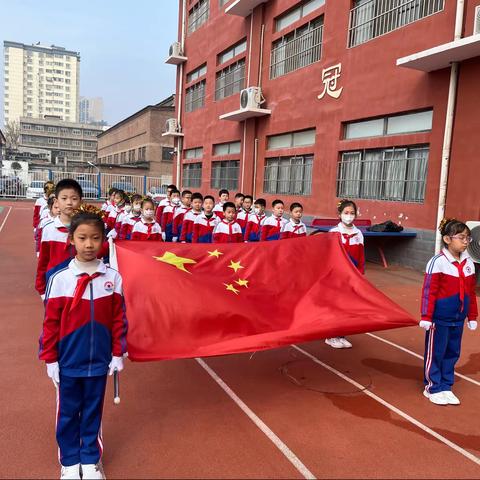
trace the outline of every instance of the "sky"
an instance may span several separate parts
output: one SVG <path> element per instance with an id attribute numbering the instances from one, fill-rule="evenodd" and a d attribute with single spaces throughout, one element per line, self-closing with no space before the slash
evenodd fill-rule
<path id="1" fill-rule="evenodd" d="M 176 67 L 164 63 L 170 46 L 177 38 L 178 0 L 103 0 L 75 2 L 55 0 L 0 0 L 0 32 L 1 48 L 0 89 L 0 123 L 3 124 L 3 41 L 8 40 L 28 44 L 39 43 L 49 45 L 54 44 L 80 53 L 80 96 L 104 98 L 104 118 L 111 126 L 148 105 L 154 104 L 174 93 Z"/>

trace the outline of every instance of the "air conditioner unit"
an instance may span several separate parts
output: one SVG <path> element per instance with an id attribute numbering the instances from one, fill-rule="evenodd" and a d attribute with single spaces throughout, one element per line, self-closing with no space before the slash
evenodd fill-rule
<path id="1" fill-rule="evenodd" d="M 259 108 L 265 101 L 260 87 L 249 87 L 242 90 L 240 94 L 240 108 L 243 110 L 253 108 Z"/>
<path id="2" fill-rule="evenodd" d="M 183 56 L 183 53 L 181 45 L 179 42 L 175 42 L 170 46 L 169 51 L 169 56 L 174 57 L 179 57 Z"/>
<path id="3" fill-rule="evenodd" d="M 166 121 L 166 132 L 169 133 L 178 133 L 179 131 L 179 129 L 178 122 L 176 118 L 171 118 Z"/>
<path id="4" fill-rule="evenodd" d="M 466 224 L 471 231 L 472 241 L 468 247 L 468 252 L 472 259 L 476 263 L 480 263 L 480 221 L 467 221 Z"/>

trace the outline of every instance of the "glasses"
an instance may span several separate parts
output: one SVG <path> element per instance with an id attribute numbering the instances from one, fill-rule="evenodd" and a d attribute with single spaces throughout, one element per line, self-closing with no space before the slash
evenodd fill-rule
<path id="1" fill-rule="evenodd" d="M 455 239 L 457 239 L 461 241 L 462 242 L 470 243 L 474 240 L 473 239 L 471 236 L 463 235 L 455 235 L 450 237 L 450 238 Z"/>

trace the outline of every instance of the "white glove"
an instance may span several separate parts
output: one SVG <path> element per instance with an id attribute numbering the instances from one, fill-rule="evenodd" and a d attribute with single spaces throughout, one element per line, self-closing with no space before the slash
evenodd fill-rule
<path id="1" fill-rule="evenodd" d="M 419 324 L 420 327 L 427 331 L 432 327 L 432 322 L 424 320 L 421 320 Z"/>
<path id="2" fill-rule="evenodd" d="M 58 386 L 60 382 L 59 373 L 60 371 L 58 362 L 54 362 L 52 363 L 48 363 L 46 364 L 48 377 L 51 378 L 55 385 Z"/>
<path id="3" fill-rule="evenodd" d="M 41 294 L 40 296 L 43 303 L 45 300 L 45 294 Z"/>
<path id="4" fill-rule="evenodd" d="M 107 234 L 107 238 L 109 238 L 116 239 L 118 235 L 117 231 L 114 229 L 112 230 Z"/>
<path id="5" fill-rule="evenodd" d="M 172 242 L 177 242 L 178 241 L 178 237 L 173 237 L 172 240 Z"/>
<path id="6" fill-rule="evenodd" d="M 124 362 L 123 357 L 112 356 L 112 361 L 111 361 L 109 365 L 109 376 L 113 375 L 113 374 L 116 369 L 119 373 L 120 372 L 124 369 Z"/>
<path id="7" fill-rule="evenodd" d="M 476 330 L 478 326 L 478 322 L 475 320 L 471 320 L 467 322 L 467 326 L 471 331 L 475 331 Z"/>
<path id="8" fill-rule="evenodd" d="M 162 232 L 161 236 L 163 241 L 165 242 L 166 240 L 166 233 L 164 232 Z"/>

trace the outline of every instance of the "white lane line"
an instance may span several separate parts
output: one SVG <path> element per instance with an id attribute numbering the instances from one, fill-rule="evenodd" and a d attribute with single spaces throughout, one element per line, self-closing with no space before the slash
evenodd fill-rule
<path id="1" fill-rule="evenodd" d="M 313 480 L 317 479 L 300 460 L 276 434 L 259 418 L 211 368 L 200 358 L 196 358 L 196 360 L 199 364 L 212 378 L 237 405 L 250 419 L 268 438 L 280 451 L 287 459 L 305 479 Z"/>
<path id="2" fill-rule="evenodd" d="M 480 458 L 474 455 L 463 448 L 444 437 L 422 423 L 396 407 L 377 395 L 368 390 L 365 386 L 359 383 L 327 364 L 323 362 L 313 355 L 297 346 L 292 345 L 292 347 L 313 361 L 357 388 L 363 393 L 414 425 L 454 450 L 473 462 L 478 465 L 480 465 Z"/>
<path id="3" fill-rule="evenodd" d="M 9 205 L 9 209 L 1 225 L 0 226 L 0 233 L 1 233 L 6 222 L 12 210 L 12 207 L 10 206 Z"/>
<path id="4" fill-rule="evenodd" d="M 388 340 L 376 335 L 371 333 L 367 333 L 366 335 L 383 342 L 391 346 L 411 355 L 423 361 L 424 357 L 408 349 Z M 460 378 L 477 386 L 480 386 L 480 382 L 462 374 L 455 372 L 455 375 Z"/>

